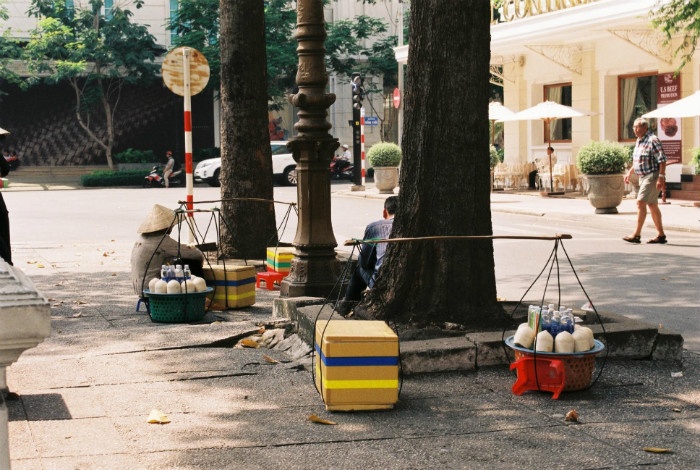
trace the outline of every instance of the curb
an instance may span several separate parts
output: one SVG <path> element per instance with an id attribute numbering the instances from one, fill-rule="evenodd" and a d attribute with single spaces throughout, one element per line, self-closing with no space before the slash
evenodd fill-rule
<path id="1" fill-rule="evenodd" d="M 503 339 L 513 334 L 514 330 L 502 332 L 475 332 L 429 339 L 413 340 L 404 340 L 400 342 L 400 357 L 403 374 L 408 375 L 427 373 L 477 370 L 479 367 L 505 365 L 511 364 L 512 356 L 504 345 Z M 606 346 L 606 352 L 600 357 L 628 359 L 646 359 L 670 361 L 682 361 L 683 339 L 680 334 L 668 331 L 661 331 L 656 327 L 643 322 L 608 312 L 600 312 L 602 324 L 588 322 L 587 326 L 592 329 L 596 338 Z M 345 319 L 332 310 L 331 304 L 325 304 L 325 299 L 309 297 L 301 298 L 279 298 L 273 300 L 273 317 L 286 317 L 296 325 L 298 336 L 312 348 L 314 344 L 315 321 Z"/>

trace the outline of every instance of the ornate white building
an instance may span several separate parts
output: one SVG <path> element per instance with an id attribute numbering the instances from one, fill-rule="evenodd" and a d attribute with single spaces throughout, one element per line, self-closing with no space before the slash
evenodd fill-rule
<path id="1" fill-rule="evenodd" d="M 506 0 L 504 9 L 496 12 L 491 28 L 491 62 L 492 82 L 503 84 L 504 105 L 513 111 L 520 111 L 547 100 L 559 102 L 590 113 L 587 117 L 558 120 L 551 129 L 546 129 L 542 121 L 505 122 L 504 144 L 505 162 L 524 163 L 544 156 L 549 138 L 560 162 L 574 164 L 578 148 L 592 140 L 608 140 L 633 145 L 635 140 L 631 125 L 635 118 L 664 104 L 692 94 L 700 87 L 700 62 L 696 56 L 674 77 L 680 62 L 672 53 L 677 45 L 665 46 L 662 34 L 652 27 L 650 13 L 658 0 Z M 665 150 L 673 162 L 667 169 L 668 183 L 680 183 L 682 173 L 690 173 L 690 149 L 700 146 L 699 120 L 695 118 L 678 119 L 678 130 L 671 135 L 660 134 Z M 408 57 L 408 46 L 396 48 L 397 61 L 406 65 Z M 657 123 L 655 119 L 652 124 L 655 131 Z"/>

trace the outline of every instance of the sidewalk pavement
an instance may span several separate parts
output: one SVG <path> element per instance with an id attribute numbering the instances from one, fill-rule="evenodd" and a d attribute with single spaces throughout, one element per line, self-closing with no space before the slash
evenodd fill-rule
<path id="1" fill-rule="evenodd" d="M 586 195 L 579 192 L 567 193 L 561 196 L 541 196 L 538 191 L 505 191 L 491 191 L 491 211 L 539 216 L 581 221 L 609 219 L 625 223 L 629 226 L 630 234 L 634 229 L 637 217 L 636 200 L 628 196 L 624 198 L 618 209 L 618 214 L 595 214 L 595 209 L 589 202 Z M 664 228 L 671 231 L 700 232 L 700 207 L 694 206 L 693 201 L 688 201 L 668 198 L 668 204 L 660 204 Z M 354 191 L 346 186 L 333 193 L 350 197 L 385 198 L 392 194 L 380 194 L 372 182 L 365 184 L 365 191 Z M 646 220 L 645 227 L 654 227 L 649 214 Z"/>
<path id="2" fill-rule="evenodd" d="M 371 468 L 394 469 L 438 467 L 476 469 L 569 468 L 700 468 L 700 355 L 683 352 L 683 362 L 612 360 L 597 364 L 598 379 L 588 391 L 563 393 L 557 401 L 548 393 L 528 392 L 518 397 L 510 391 L 516 377 L 504 366 L 481 367 L 472 372 L 433 374 L 404 377 L 398 405 L 391 411 L 339 413 L 327 411 L 297 350 L 236 348 L 237 340 L 265 329 L 286 327 L 286 320 L 274 317 L 272 305 L 279 292 L 257 289 L 256 305 L 223 313 L 211 312 L 198 324 L 156 324 L 143 312 L 135 313 L 128 267 L 123 261 L 99 270 L 85 268 L 104 264 L 104 253 L 94 250 L 78 264 L 58 261 L 51 269 L 37 270 L 30 277 L 51 305 L 52 337 L 24 354 L 7 370 L 10 453 L 13 470 L 133 469 L 320 468 Z M 542 211 L 566 217 L 597 217 L 587 201 L 577 198 L 560 201 L 527 194 L 493 193 L 492 210 Z M 698 209 L 675 204 L 662 208 L 668 224 L 683 230 L 697 230 Z M 169 417 L 170 424 L 148 424 L 148 417 L 155 408 Z M 63 260 L 58 244 L 44 258 Z M 565 422 L 565 415 L 575 408 L 580 422 Z M 336 423 L 327 426 L 310 421 L 311 414 Z M 632 217 L 629 201 L 625 201 L 619 217 Z M 363 197 L 385 197 L 368 189 Z"/>

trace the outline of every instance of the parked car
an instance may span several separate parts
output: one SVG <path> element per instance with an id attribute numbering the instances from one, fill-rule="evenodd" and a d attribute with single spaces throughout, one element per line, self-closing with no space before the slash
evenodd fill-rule
<path id="1" fill-rule="evenodd" d="M 296 163 L 288 149 L 286 141 L 271 141 L 273 173 L 274 177 L 281 180 L 283 185 L 297 185 L 296 168 Z M 194 171 L 194 180 L 200 182 L 205 182 L 212 186 L 220 186 L 220 177 L 221 157 L 204 160 L 198 163 Z"/>

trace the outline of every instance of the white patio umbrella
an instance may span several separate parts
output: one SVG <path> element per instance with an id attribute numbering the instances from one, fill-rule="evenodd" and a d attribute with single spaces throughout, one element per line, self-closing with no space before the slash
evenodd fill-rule
<path id="1" fill-rule="evenodd" d="M 10 134 L 10 132 L 2 128 L 0 128 L 0 135 L 3 135 Z"/>
<path id="2" fill-rule="evenodd" d="M 693 117 L 700 116 L 700 89 L 691 95 L 667 105 L 662 106 L 653 111 L 647 113 L 641 116 L 647 118 L 678 117 Z"/>
<path id="3" fill-rule="evenodd" d="M 532 120 L 541 120 L 547 124 L 557 119 L 561 119 L 579 117 L 589 115 L 590 113 L 578 110 L 569 106 L 550 101 L 546 101 L 521 111 L 508 118 L 502 120 L 507 121 Z M 550 182 L 550 194 L 558 194 L 553 192 L 553 181 L 551 153 L 549 156 Z M 551 146 L 551 133 L 548 137 L 548 147 Z"/>
<path id="4" fill-rule="evenodd" d="M 506 107 L 498 101 L 494 101 L 489 103 L 489 118 L 491 125 L 491 131 L 492 141 L 491 143 L 493 146 L 495 134 L 495 121 L 502 121 L 513 116 L 515 113 Z"/>

